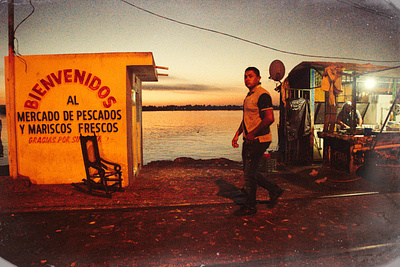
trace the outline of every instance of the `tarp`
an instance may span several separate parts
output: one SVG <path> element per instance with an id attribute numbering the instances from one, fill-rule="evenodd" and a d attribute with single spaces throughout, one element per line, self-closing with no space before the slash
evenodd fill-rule
<path id="1" fill-rule="evenodd" d="M 293 141 L 299 139 L 304 136 L 311 134 L 311 119 L 308 100 L 304 99 L 305 98 L 301 98 L 290 101 L 289 105 L 287 125 L 287 141 Z"/>

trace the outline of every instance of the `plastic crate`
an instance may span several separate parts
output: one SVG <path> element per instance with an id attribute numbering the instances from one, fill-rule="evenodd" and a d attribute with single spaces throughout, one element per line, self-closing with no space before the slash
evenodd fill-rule
<path id="1" fill-rule="evenodd" d="M 272 173 L 273 172 L 277 172 L 277 161 L 275 158 L 271 158 L 271 155 L 269 154 L 264 154 L 260 164 L 260 168 L 262 172 Z"/>

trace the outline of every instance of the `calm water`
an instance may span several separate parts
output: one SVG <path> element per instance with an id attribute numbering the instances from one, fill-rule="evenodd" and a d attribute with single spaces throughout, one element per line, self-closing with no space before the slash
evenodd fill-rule
<path id="1" fill-rule="evenodd" d="M 232 160 L 241 161 L 241 146 L 237 149 L 232 148 L 231 141 L 242 119 L 242 111 L 156 111 L 152 112 L 143 112 L 143 134 L 144 164 L 158 160 L 173 160 L 180 157 L 190 157 L 196 159 L 226 158 Z M 1 137 L 4 148 L 4 157 L 0 157 L 0 165 L 8 165 L 8 144 L 6 115 L 0 115 L 2 123 L 2 128 Z M 277 127 L 275 122 L 271 128 L 273 136 L 273 142 L 270 147 L 271 150 L 276 149 L 277 145 Z M 278 121 L 279 112 L 275 111 L 275 121 Z"/>
<path id="2" fill-rule="evenodd" d="M 231 141 L 238 128 L 242 118 L 242 111 L 157 111 L 155 112 L 143 112 L 143 136 L 144 164 L 157 160 L 173 160 L 179 157 L 190 157 L 196 159 L 225 158 L 237 161 L 241 161 L 241 147 L 237 149 L 232 148 Z M 273 138 L 273 142 L 270 147 L 271 150 L 276 149 L 277 145 L 277 128 L 276 121 L 271 127 Z M 279 119 L 279 113 L 275 110 L 275 121 Z"/>
<path id="3" fill-rule="evenodd" d="M 9 164 L 8 155 L 8 141 L 7 130 L 7 126 L 6 115 L 0 115 L 0 119 L 2 124 L 1 135 L 1 140 L 3 145 L 3 149 L 4 157 L 0 157 L 0 165 L 7 165 Z"/>

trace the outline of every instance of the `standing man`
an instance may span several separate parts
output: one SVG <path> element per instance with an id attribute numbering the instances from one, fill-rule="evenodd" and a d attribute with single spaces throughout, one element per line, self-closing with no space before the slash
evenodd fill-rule
<path id="1" fill-rule="evenodd" d="M 349 129 L 351 127 L 352 115 L 353 111 L 352 110 L 352 102 L 350 101 L 348 101 L 344 103 L 344 104 L 341 111 L 339 113 L 337 119 L 337 123 L 342 130 L 347 129 Z M 359 111 L 357 109 L 356 112 L 356 127 L 361 127 L 363 122 L 362 117 Z"/>
<path id="2" fill-rule="evenodd" d="M 273 207 L 283 191 L 278 185 L 273 182 L 268 180 L 259 170 L 259 165 L 264 153 L 268 148 L 272 140 L 272 136 L 270 130 L 270 126 L 274 121 L 273 109 L 271 96 L 265 89 L 261 87 L 260 82 L 261 77 L 258 69 L 254 67 L 250 67 L 245 70 L 244 80 L 245 84 L 249 91 L 244 101 L 243 110 L 243 119 L 232 141 L 232 146 L 238 149 L 238 138 L 243 132 L 244 141 L 242 151 L 245 185 L 244 190 L 246 194 L 246 200 L 243 206 L 233 214 L 240 216 L 248 215 L 256 213 L 256 204 L 257 184 L 269 191 L 270 203 Z"/>

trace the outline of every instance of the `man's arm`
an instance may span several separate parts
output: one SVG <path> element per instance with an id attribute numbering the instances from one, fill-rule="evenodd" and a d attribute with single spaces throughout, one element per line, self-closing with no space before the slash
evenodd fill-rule
<path id="1" fill-rule="evenodd" d="M 363 122 L 361 114 L 357 109 L 356 112 L 358 120 L 358 126 L 361 127 Z"/>
<path id="2" fill-rule="evenodd" d="M 351 127 L 347 125 L 342 121 L 343 114 L 342 113 L 342 112 L 340 112 L 337 118 L 337 124 L 338 124 L 343 128 L 341 129 L 346 129 Z"/>
<path id="3" fill-rule="evenodd" d="M 232 140 L 232 145 L 234 148 L 238 148 L 239 147 L 238 140 L 238 139 L 241 133 L 242 135 L 243 131 L 243 124 L 244 122 L 242 121 L 233 139 Z"/>
<path id="4" fill-rule="evenodd" d="M 268 109 L 261 111 L 262 120 L 258 126 L 246 135 L 246 140 L 252 142 L 258 135 L 258 133 L 265 131 L 274 121 L 274 115 L 273 110 L 272 108 L 268 108 Z"/>
<path id="5" fill-rule="evenodd" d="M 346 129 L 351 127 L 349 126 L 344 123 L 339 119 L 337 120 L 337 124 L 338 124 L 343 128 L 341 129 Z"/>

